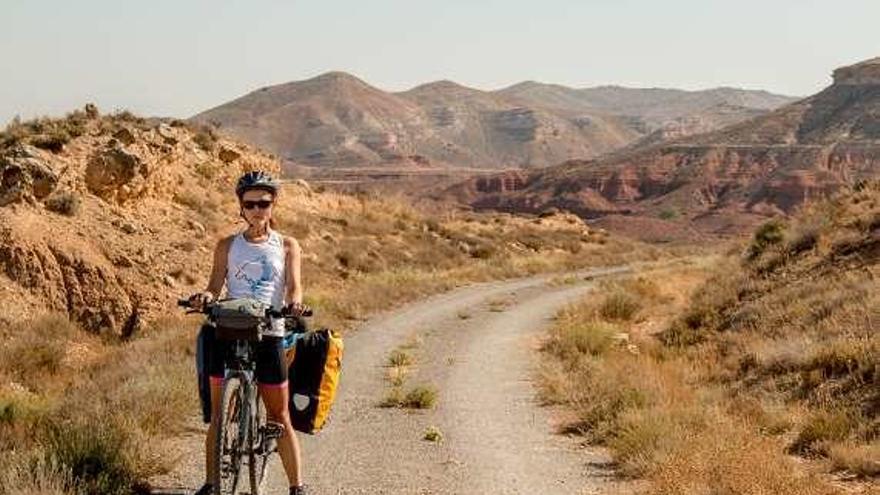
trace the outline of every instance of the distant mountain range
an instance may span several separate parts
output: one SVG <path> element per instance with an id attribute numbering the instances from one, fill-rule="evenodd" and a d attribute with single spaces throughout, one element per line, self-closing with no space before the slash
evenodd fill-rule
<path id="1" fill-rule="evenodd" d="M 590 159 L 646 139 L 652 141 L 703 132 L 754 117 L 795 99 L 766 92 L 726 88 L 697 91 L 611 87 L 577 89 L 528 81 L 497 91 L 482 91 L 447 81 L 428 83 L 404 92 L 392 93 L 382 91 L 351 75 L 333 71 L 311 79 L 262 88 L 244 96 L 193 116 L 193 120 L 217 125 L 224 132 L 253 143 L 281 157 L 284 163 L 327 168 L 383 165 L 482 168 L 533 168 L 556 164 L 571 159 Z"/>
<path id="2" fill-rule="evenodd" d="M 880 178 L 880 57 L 834 71 L 832 85 L 817 94 L 749 120 L 706 133 L 630 147 L 597 160 L 573 160 L 527 174 L 503 174 L 470 180 L 446 190 L 444 196 L 476 207 L 536 213 L 552 207 L 569 210 L 641 236 L 661 238 L 680 228 L 720 234 L 738 232 L 769 216 L 791 212 L 807 202 L 864 179 Z"/>

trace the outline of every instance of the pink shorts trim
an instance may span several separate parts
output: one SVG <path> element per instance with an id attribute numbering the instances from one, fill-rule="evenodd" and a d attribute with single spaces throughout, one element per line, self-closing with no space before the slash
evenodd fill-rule
<path id="1" fill-rule="evenodd" d="M 209 378 L 211 384 L 214 385 L 222 385 L 224 381 L 224 377 L 222 376 L 217 376 L 211 375 Z"/>
<path id="2" fill-rule="evenodd" d="M 282 382 L 277 384 L 270 384 L 258 383 L 258 387 L 261 388 L 278 389 L 282 388 L 286 388 L 288 385 L 288 381 L 286 380 Z"/>

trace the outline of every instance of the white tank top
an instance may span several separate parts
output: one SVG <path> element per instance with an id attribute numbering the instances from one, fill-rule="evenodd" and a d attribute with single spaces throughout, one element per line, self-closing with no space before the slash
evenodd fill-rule
<path id="1" fill-rule="evenodd" d="M 255 243 L 246 240 L 243 233 L 237 234 L 233 239 L 228 252 L 226 281 L 227 297 L 238 298 L 246 297 L 256 299 L 270 305 L 277 311 L 284 307 L 285 277 L 285 262 L 284 243 L 281 235 L 270 229 L 266 241 Z M 266 335 L 284 336 L 284 319 L 275 319 Z"/>

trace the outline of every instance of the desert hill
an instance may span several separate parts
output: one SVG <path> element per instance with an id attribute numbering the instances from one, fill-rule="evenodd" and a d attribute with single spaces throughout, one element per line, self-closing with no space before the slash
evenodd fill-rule
<path id="1" fill-rule="evenodd" d="M 764 112 L 792 99 L 763 92 L 723 89 L 695 92 L 671 90 L 630 90 L 626 88 L 600 88 L 577 90 L 560 86 L 551 88 L 568 96 L 560 101 L 546 95 L 546 88 L 527 83 L 495 92 L 480 91 L 449 81 L 436 81 L 399 93 L 384 92 L 351 75 L 333 71 L 311 79 L 266 87 L 194 116 L 192 121 L 217 125 L 221 130 L 278 155 L 285 164 L 327 168 L 379 165 L 485 168 L 540 167 L 573 158 L 590 158 L 615 150 L 667 126 L 677 127 L 679 135 L 705 131 Z"/>
<path id="2" fill-rule="evenodd" d="M 0 329 L 41 313 L 61 313 L 78 325 L 89 330 L 125 336 L 138 333 L 145 323 L 166 314 L 176 298 L 203 288 L 210 268 L 212 250 L 218 238 L 242 228 L 232 186 L 242 171 L 258 168 L 279 174 L 279 161 L 249 146 L 217 136 L 211 129 L 175 121 L 145 120 L 126 113 L 100 116 L 94 107 L 61 118 L 12 123 L 0 136 L 0 300 Z M 561 214 L 535 221 L 508 216 L 464 218 L 427 215 L 390 196 L 349 195 L 315 189 L 302 180 L 285 184 L 275 215 L 280 232 L 297 237 L 304 249 L 304 278 L 326 323 L 354 317 L 386 299 L 377 293 L 364 298 L 373 302 L 335 299 L 341 284 L 355 285 L 363 276 L 429 270 L 428 285 L 451 283 L 458 276 L 468 279 L 517 273 L 527 268 L 530 255 L 550 263 L 589 259 L 617 245 L 572 215 Z M 405 279 L 385 290 L 419 294 Z M 437 270 L 467 271 L 440 281 Z"/>
<path id="3" fill-rule="evenodd" d="M 875 59 L 834 71 L 834 84 L 818 94 L 746 121 L 715 131 L 639 148 L 630 148 L 601 160 L 574 160 L 524 176 L 513 190 L 492 186 L 500 182 L 483 178 L 451 188 L 447 194 L 478 208 L 497 208 L 516 211 L 539 211 L 551 207 L 567 209 L 585 217 L 603 217 L 612 222 L 624 215 L 634 220 L 633 225 L 651 223 L 651 230 L 658 231 L 685 223 L 705 232 L 726 234 L 742 231 L 769 215 L 790 213 L 803 204 L 848 184 L 878 175 L 875 158 L 880 150 L 880 126 L 876 116 L 880 107 L 880 78 L 877 74 L 879 62 Z"/>

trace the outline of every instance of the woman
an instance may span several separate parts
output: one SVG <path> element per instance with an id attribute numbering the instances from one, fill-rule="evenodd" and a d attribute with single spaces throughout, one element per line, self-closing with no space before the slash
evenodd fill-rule
<path id="1" fill-rule="evenodd" d="M 272 177 L 261 171 L 251 171 L 239 178 L 236 188 L 241 214 L 249 226 L 242 232 L 219 241 L 214 252 L 214 262 L 207 289 L 190 297 L 190 303 L 197 309 L 219 297 L 225 284 L 229 298 L 249 297 L 260 300 L 278 309 L 285 307 L 294 315 L 300 315 L 307 309 L 302 303 L 303 291 L 301 281 L 301 248 L 295 239 L 281 235 L 272 229 L 272 211 L 279 187 Z M 288 410 L 287 368 L 284 363 L 283 341 L 284 320 L 275 320 L 258 345 L 256 356 L 256 375 L 260 394 L 267 410 L 269 419 L 283 425 L 283 434 L 278 440 L 278 450 L 289 482 L 291 495 L 300 495 L 305 493 L 301 477 L 301 457 L 299 445 L 292 426 Z M 213 458 L 222 390 L 224 368 L 222 343 L 216 343 L 209 354 L 208 371 L 210 375 L 211 420 L 206 439 L 206 482 L 196 495 L 212 494 L 215 468 Z"/>

